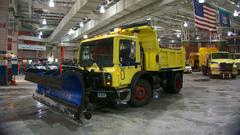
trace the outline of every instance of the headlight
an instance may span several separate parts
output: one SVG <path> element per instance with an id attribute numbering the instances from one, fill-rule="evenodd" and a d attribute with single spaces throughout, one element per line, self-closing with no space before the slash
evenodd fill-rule
<path id="1" fill-rule="evenodd" d="M 112 75 L 108 73 L 106 73 L 105 76 L 105 85 L 107 86 L 111 86 L 112 84 Z"/>

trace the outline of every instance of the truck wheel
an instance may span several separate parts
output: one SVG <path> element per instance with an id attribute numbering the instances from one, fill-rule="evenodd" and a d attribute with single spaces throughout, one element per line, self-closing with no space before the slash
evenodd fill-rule
<path id="1" fill-rule="evenodd" d="M 182 88 L 183 84 L 182 75 L 181 73 L 173 73 L 168 77 L 167 82 L 167 86 L 165 90 L 167 93 L 171 93 L 176 94 L 180 92 Z"/>
<path id="2" fill-rule="evenodd" d="M 151 86 L 148 81 L 141 79 L 140 79 L 132 90 L 130 103 L 132 104 L 130 105 L 137 107 L 142 106 L 148 104 L 152 96 L 152 90 Z"/>

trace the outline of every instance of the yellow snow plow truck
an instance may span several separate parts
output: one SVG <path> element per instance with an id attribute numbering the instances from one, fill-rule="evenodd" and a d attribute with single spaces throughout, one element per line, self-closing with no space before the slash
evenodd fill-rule
<path id="1" fill-rule="evenodd" d="M 89 103 L 94 104 L 113 102 L 121 104 L 129 103 L 133 106 L 142 106 L 148 104 L 153 96 L 153 93 L 161 87 L 168 93 L 179 93 L 183 85 L 183 72 L 185 64 L 185 49 L 182 47 L 178 49 L 173 49 L 161 48 L 157 39 L 158 38 L 157 31 L 146 23 L 141 24 L 135 24 L 124 26 L 113 32 L 108 35 L 99 36 L 82 41 L 79 48 L 78 63 L 78 67 L 65 67 L 62 74 L 34 71 L 29 70 L 26 74 L 26 79 L 33 82 L 38 83 L 38 88 L 33 97 L 37 100 L 50 106 L 60 104 L 59 106 L 70 109 L 70 113 L 74 114 L 74 118 L 78 118 L 83 111 L 85 118 L 90 118 L 86 110 L 88 110 Z"/>
<path id="2" fill-rule="evenodd" d="M 218 51 L 218 49 L 214 47 L 208 47 L 210 48 L 204 47 L 203 47 L 199 49 L 200 57 L 200 67 L 202 67 L 202 73 L 211 77 L 220 77 L 224 79 L 225 78 L 236 78 L 237 72 L 237 67 L 235 63 L 234 64 L 233 56 L 232 54 L 228 52 L 224 52 Z"/>

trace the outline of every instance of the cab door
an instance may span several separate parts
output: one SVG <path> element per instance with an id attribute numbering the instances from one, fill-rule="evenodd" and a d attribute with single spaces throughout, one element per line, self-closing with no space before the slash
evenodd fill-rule
<path id="1" fill-rule="evenodd" d="M 140 50 L 139 46 L 136 41 L 135 39 L 120 39 L 119 42 L 119 54 L 120 72 L 120 84 L 123 85 L 128 85 L 130 84 L 132 79 L 136 72 L 137 72 L 141 70 L 140 59 Z"/>

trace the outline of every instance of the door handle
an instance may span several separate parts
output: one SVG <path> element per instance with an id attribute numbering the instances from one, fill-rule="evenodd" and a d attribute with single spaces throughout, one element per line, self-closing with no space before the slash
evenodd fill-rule
<path id="1" fill-rule="evenodd" d="M 120 76 L 121 80 L 124 80 L 125 78 L 125 71 L 123 70 L 120 71 Z"/>

